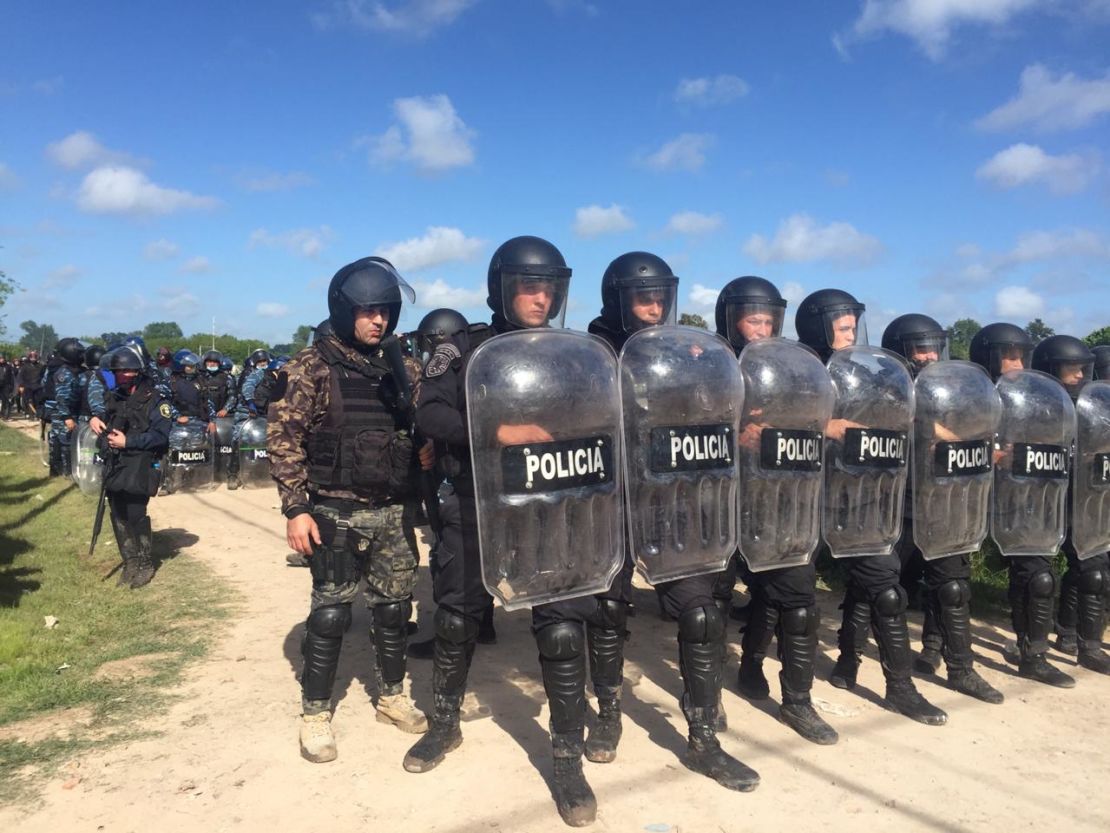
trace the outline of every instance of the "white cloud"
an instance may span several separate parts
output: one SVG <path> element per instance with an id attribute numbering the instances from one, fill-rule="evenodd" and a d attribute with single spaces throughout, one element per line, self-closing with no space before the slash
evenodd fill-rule
<path id="1" fill-rule="evenodd" d="M 98 141 L 94 135 L 86 131 L 77 131 L 62 139 L 47 145 L 46 154 L 49 159 L 61 167 L 72 170 L 83 168 L 119 164 L 135 164 L 128 154 L 106 148 Z"/>
<path id="2" fill-rule="evenodd" d="M 19 179 L 7 164 L 0 162 L 0 190 L 6 190 L 14 188 L 18 185 Z"/>
<path id="3" fill-rule="evenodd" d="M 1001 252 L 985 252 L 973 244 L 962 244 L 956 251 L 956 256 L 962 263 L 932 276 L 926 281 L 926 285 L 940 284 L 953 286 L 981 285 L 998 282 L 1004 275 L 1016 268 L 1029 264 L 1046 263 L 1059 271 L 1065 262 L 1071 262 L 1060 274 L 1069 276 L 1056 281 L 1057 288 L 1063 280 L 1069 281 L 1074 289 L 1078 280 L 1074 266 L 1076 261 L 1110 261 L 1110 242 L 1094 230 L 1080 229 L 1038 230 L 1022 234 L 1009 250 Z"/>
<path id="4" fill-rule="evenodd" d="M 1007 286 L 999 290 L 995 296 L 995 314 L 1004 318 L 1022 318 L 1031 319 L 1042 315 L 1045 307 L 1043 299 L 1037 294 L 1022 286 Z"/>
<path id="5" fill-rule="evenodd" d="M 404 0 L 400 2 L 388 3 L 371 0 L 340 0 L 333 3 L 330 11 L 318 13 L 312 16 L 312 21 L 318 28 L 326 29 L 338 26 L 349 25 L 364 29 L 422 37 L 427 36 L 437 29 L 450 25 L 465 11 L 475 4 L 478 0 Z"/>
<path id="6" fill-rule="evenodd" d="M 52 271 L 47 277 L 42 286 L 43 289 L 62 289 L 70 287 L 78 280 L 81 274 L 80 270 L 75 265 L 66 265 Z"/>
<path id="7" fill-rule="evenodd" d="M 675 101 L 681 104 L 689 104 L 701 106 L 709 106 L 725 104 L 747 95 L 750 89 L 749 85 L 742 79 L 734 75 L 722 74 L 714 77 L 703 77 L 680 80 L 674 94 Z"/>
<path id="8" fill-rule="evenodd" d="M 1082 190 L 1096 177 L 1100 169 L 1100 161 L 1096 154 L 1083 155 L 1077 154 L 1051 156 L 1038 146 L 1020 143 L 999 152 L 976 171 L 977 178 L 989 182 L 999 188 L 1008 189 L 1030 184 L 1043 183 L 1053 194 L 1072 194 Z"/>
<path id="9" fill-rule="evenodd" d="M 743 251 L 761 263 L 776 262 L 804 262 L 825 260 L 847 265 L 868 265 L 882 252 L 882 245 L 876 238 L 862 233 L 847 222 L 832 222 L 822 226 L 807 214 L 798 213 L 781 222 L 773 239 L 769 241 L 760 234 L 752 235 L 744 245 Z"/>
<path id="10" fill-rule="evenodd" d="M 487 293 L 484 287 L 473 289 L 469 289 L 451 286 L 441 279 L 436 279 L 431 282 L 416 280 L 411 284 L 416 294 L 416 301 L 415 306 L 425 309 L 432 309 L 443 307 L 458 309 L 465 309 L 484 306 Z"/>
<path id="11" fill-rule="evenodd" d="M 625 214 L 623 207 L 615 204 L 605 207 L 594 205 L 578 208 L 573 228 L 576 235 L 580 237 L 589 238 L 631 230 L 635 227 L 635 223 Z"/>
<path id="12" fill-rule="evenodd" d="M 259 317 L 266 318 L 278 318 L 286 316 L 289 312 L 289 307 L 284 304 L 273 302 L 262 302 L 257 305 L 256 309 L 256 313 Z"/>
<path id="13" fill-rule="evenodd" d="M 484 240 L 468 237 L 458 228 L 432 226 L 427 228 L 424 235 L 397 242 L 380 244 L 375 253 L 388 260 L 401 272 L 409 270 L 416 271 L 451 262 L 476 260 L 485 244 Z"/>
<path id="14" fill-rule="evenodd" d="M 180 252 L 179 246 L 175 243 L 163 238 L 158 240 L 152 241 L 144 247 L 144 257 L 148 260 L 157 261 L 170 259 L 176 257 Z"/>
<path id="15" fill-rule="evenodd" d="M 85 176 L 77 196 L 77 204 L 84 212 L 101 214 L 162 215 L 185 209 L 210 209 L 219 205 L 219 201 L 212 197 L 195 195 L 186 191 L 162 187 L 150 181 L 146 175 L 136 169 L 125 167 L 98 167 Z"/>
<path id="16" fill-rule="evenodd" d="M 1110 243 L 1099 234 L 1088 229 L 1074 229 L 1055 231 L 1034 231 L 1021 235 L 1013 248 L 1006 258 L 1013 262 L 1027 262 L 1072 256 L 1102 259 L 1110 259 Z"/>
<path id="17" fill-rule="evenodd" d="M 316 179 L 307 173 L 296 171 L 282 173 L 276 172 L 257 173 L 249 175 L 245 174 L 236 177 L 236 183 L 245 191 L 255 193 L 265 193 L 287 191 L 316 184 Z"/>
<path id="18" fill-rule="evenodd" d="M 724 220 L 720 214 L 705 214 L 694 211 L 682 211 L 671 216 L 665 228 L 666 232 L 675 234 L 690 235 L 705 235 L 718 230 L 722 227 Z"/>
<path id="19" fill-rule="evenodd" d="M 188 274 L 199 274 L 211 271 L 211 264 L 208 258 L 204 256 L 194 256 L 181 265 L 179 271 Z"/>
<path id="20" fill-rule="evenodd" d="M 992 131 L 1030 127 L 1046 132 L 1079 128 L 1110 112 L 1110 71 L 1101 78 L 1087 80 L 1079 78 L 1073 73 L 1064 73 L 1055 77 L 1044 65 L 1034 64 L 1025 68 L 1021 75 L 1019 92 L 1015 97 L 976 121 L 976 128 Z"/>
<path id="21" fill-rule="evenodd" d="M 173 290 L 167 290 L 162 293 L 167 296 L 161 305 L 163 311 L 180 316 L 189 316 L 194 315 L 200 311 L 202 307 L 200 300 L 190 292 Z"/>
<path id="22" fill-rule="evenodd" d="M 849 31 L 834 36 L 834 43 L 843 54 L 850 43 L 880 36 L 888 31 L 903 35 L 916 42 L 919 48 L 932 60 L 940 60 L 945 54 L 954 29 L 966 25 L 980 25 L 1001 26 L 1025 10 L 1037 5 L 1040 0 L 864 0 L 864 8 Z"/>
<path id="23" fill-rule="evenodd" d="M 715 288 L 708 287 L 700 283 L 695 283 L 688 294 L 688 298 L 691 304 L 698 308 L 701 311 L 711 311 L 715 309 L 716 303 L 720 290 Z"/>
<path id="24" fill-rule="evenodd" d="M 794 281 L 787 281 L 781 288 L 780 292 L 785 300 L 790 304 L 796 306 L 809 294 L 802 285 Z"/>
<path id="25" fill-rule="evenodd" d="M 474 163 L 475 154 L 472 143 L 477 134 L 459 117 L 447 95 L 440 94 L 426 97 L 398 98 L 393 103 L 393 110 L 400 124 L 394 124 L 381 136 L 359 140 L 371 144 L 370 159 L 374 164 L 385 165 L 400 161 L 412 163 L 421 173 L 433 174 Z"/>
<path id="26" fill-rule="evenodd" d="M 656 151 L 645 158 L 644 162 L 649 168 L 659 171 L 671 171 L 676 170 L 695 171 L 700 169 L 706 161 L 705 153 L 714 141 L 714 137 L 709 134 L 684 133 L 666 143 Z"/>
<path id="27" fill-rule="evenodd" d="M 248 248 L 253 249 L 259 247 L 283 248 L 294 254 L 310 258 L 318 256 L 334 237 L 333 231 L 325 224 L 316 229 L 308 228 L 293 229 L 275 234 L 264 228 L 255 229 L 251 234 L 248 241 Z"/>

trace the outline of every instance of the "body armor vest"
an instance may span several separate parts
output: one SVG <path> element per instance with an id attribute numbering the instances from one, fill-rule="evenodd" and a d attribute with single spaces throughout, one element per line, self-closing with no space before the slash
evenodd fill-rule
<path id="1" fill-rule="evenodd" d="M 150 427 L 149 405 L 155 393 L 149 380 L 144 379 L 139 381 L 133 393 L 127 396 L 121 396 L 113 392 L 106 397 L 107 420 L 110 431 L 119 430 L 126 434 L 131 432 L 145 433 Z"/>
<path id="2" fill-rule="evenodd" d="M 204 406 L 205 396 L 202 386 L 197 380 L 187 378 L 181 375 L 173 375 L 170 379 L 170 384 L 174 399 L 174 405 L 180 415 L 195 418 L 207 418 L 207 410 Z"/>
<path id="3" fill-rule="evenodd" d="M 228 398 L 228 378 L 226 373 L 220 371 L 214 374 L 203 374 L 199 380 L 205 395 L 211 402 L 215 411 L 227 409 L 229 405 Z"/>

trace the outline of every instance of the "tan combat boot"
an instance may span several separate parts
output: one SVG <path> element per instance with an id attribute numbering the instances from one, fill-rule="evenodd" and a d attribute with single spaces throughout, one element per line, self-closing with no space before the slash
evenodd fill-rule
<path id="1" fill-rule="evenodd" d="M 422 734 L 427 732 L 429 727 L 427 716 L 421 711 L 417 709 L 411 699 L 403 693 L 389 695 L 380 695 L 376 704 L 376 718 L 378 722 L 392 724 L 402 731 L 412 734 Z"/>
<path id="2" fill-rule="evenodd" d="M 302 756 L 310 762 L 321 763 L 333 761 L 337 756 L 337 749 L 331 725 L 331 713 L 326 711 L 317 714 L 309 715 L 303 715 L 300 730 L 300 747 Z"/>

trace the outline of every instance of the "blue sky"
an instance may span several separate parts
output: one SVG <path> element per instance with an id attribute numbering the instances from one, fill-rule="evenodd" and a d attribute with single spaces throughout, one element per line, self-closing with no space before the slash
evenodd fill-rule
<path id="1" fill-rule="evenodd" d="M 187 332 L 210 329 L 279 342 L 326 315 L 325 283 L 342 264 L 371 253 L 390 256 L 419 295 L 400 326 L 413 327 L 426 309 L 453 305 L 473 320 L 487 320 L 484 270 L 496 245 L 515 234 L 540 234 L 560 247 L 574 271 L 568 325 L 583 328 L 598 311 L 600 277 L 612 257 L 640 248 L 663 255 L 682 278 L 680 311 L 707 313 L 724 282 L 753 273 L 775 281 L 794 306 L 806 293 L 827 286 L 845 287 L 868 305 L 872 340 L 895 314 L 924 310 L 947 324 L 960 317 L 1025 323 L 1037 315 L 1059 331 L 1084 335 L 1110 320 L 1110 0 L 861 0 L 768 3 L 544 0 L 275 0 L 265 3 L 49 3 L 9 0 L 0 13 L 0 267 L 25 288 L 3 308 L 10 335 L 26 317 L 54 324 L 61 335 L 138 328 L 152 320 L 177 320 Z"/>

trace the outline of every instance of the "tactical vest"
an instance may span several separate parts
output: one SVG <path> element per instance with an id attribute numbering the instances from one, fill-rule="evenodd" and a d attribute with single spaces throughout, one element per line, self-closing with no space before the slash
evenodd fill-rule
<path id="1" fill-rule="evenodd" d="M 265 414 L 277 383 L 277 373 L 270 370 L 265 370 L 262 378 L 256 386 L 252 396 L 252 400 L 260 414 Z"/>
<path id="2" fill-rule="evenodd" d="M 228 380 L 226 372 L 220 371 L 214 374 L 205 373 L 198 377 L 206 398 L 210 401 L 216 411 L 223 410 L 228 407 Z"/>
<path id="3" fill-rule="evenodd" d="M 413 446 L 409 430 L 411 415 L 396 408 L 396 388 L 387 366 L 371 361 L 357 364 L 343 355 L 336 345 L 325 339 L 311 347 L 329 367 L 329 407 L 321 424 L 314 429 L 307 442 L 308 482 L 314 488 L 351 490 L 377 496 L 385 494 L 396 495 L 406 490 Z"/>
<path id="4" fill-rule="evenodd" d="M 202 387 L 199 381 L 176 374 L 170 377 L 170 385 L 173 395 L 175 407 L 180 415 L 195 418 L 207 418 L 207 410 L 204 406 L 205 399 Z"/>

